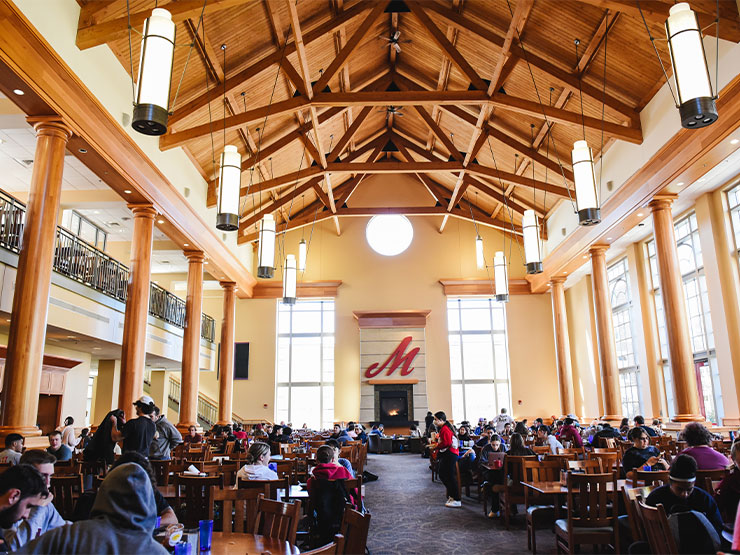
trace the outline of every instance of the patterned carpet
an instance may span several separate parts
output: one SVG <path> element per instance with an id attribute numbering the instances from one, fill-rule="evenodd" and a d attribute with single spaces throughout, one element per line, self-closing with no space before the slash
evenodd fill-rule
<path id="1" fill-rule="evenodd" d="M 474 498 L 463 497 L 463 508 L 447 508 L 443 505 L 446 499 L 444 487 L 439 481 L 432 483 L 429 461 L 415 454 L 370 455 L 366 469 L 378 475 L 380 479 L 365 486 L 365 503 L 372 515 L 368 541 L 368 549 L 372 555 L 421 553 L 428 555 L 439 553 L 452 554 L 517 553 L 528 553 L 526 531 L 522 506 L 518 516 L 513 520 L 511 530 L 507 531 L 501 521 L 484 517 L 482 507 Z M 538 554 L 555 553 L 554 533 L 547 529 L 537 531 Z"/>

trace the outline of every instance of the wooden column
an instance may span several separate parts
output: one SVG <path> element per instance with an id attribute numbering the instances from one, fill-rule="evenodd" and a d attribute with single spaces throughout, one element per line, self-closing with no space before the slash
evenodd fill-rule
<path id="1" fill-rule="evenodd" d="M 134 226 L 131 247 L 131 260 L 121 353 L 121 370 L 118 403 L 118 408 L 123 409 L 128 419 L 136 416 L 133 404 L 143 393 L 143 383 L 146 349 L 146 335 L 150 293 L 150 276 L 154 218 L 157 211 L 149 204 L 133 204 L 128 206 L 134 216 Z"/>
<path id="2" fill-rule="evenodd" d="M 699 410 L 698 391 L 686 309 L 682 278 L 680 269 L 671 208 L 674 196 L 661 195 L 653 198 L 649 205 L 652 210 L 656 251 L 659 273 L 662 300 L 664 307 L 675 403 L 674 422 L 700 421 L 704 419 Z"/>
<path id="3" fill-rule="evenodd" d="M 232 282 L 220 282 L 223 292 L 223 317 L 222 321 L 219 366 L 220 371 L 219 378 L 219 408 L 218 425 L 232 424 L 233 379 L 234 357 L 235 315 L 235 294 L 236 284 Z"/>
<path id="4" fill-rule="evenodd" d="M 41 431 L 36 426 L 44 350 L 51 276 L 53 261 L 56 229 L 61 191 L 65 148 L 72 132 L 58 117 L 28 118 L 36 132 L 36 144 L 23 237 L 18 263 L 2 395 L 2 413 L 0 435 L 16 432 L 26 436 L 40 435 Z"/>
<path id="5" fill-rule="evenodd" d="M 590 250 L 592 266 L 592 280 L 599 351 L 599 359 L 601 368 L 602 386 L 604 401 L 605 420 L 614 421 L 621 421 L 621 395 L 614 334 L 605 255 L 608 245 L 593 245 Z"/>
<path id="6" fill-rule="evenodd" d="M 203 272 L 204 253 L 197 251 L 186 251 L 185 255 L 189 261 L 186 304 L 186 318 L 183 341 L 180 403 L 179 408 L 179 421 L 176 427 L 185 433 L 191 425 L 198 426 L 197 417 L 197 407 L 199 384 L 199 366 L 202 310 Z"/>
<path id="7" fill-rule="evenodd" d="M 555 342 L 557 359 L 557 365 L 562 414 L 576 414 L 574 399 L 573 378 L 568 327 L 564 287 L 565 277 L 557 277 L 550 280 Z"/>

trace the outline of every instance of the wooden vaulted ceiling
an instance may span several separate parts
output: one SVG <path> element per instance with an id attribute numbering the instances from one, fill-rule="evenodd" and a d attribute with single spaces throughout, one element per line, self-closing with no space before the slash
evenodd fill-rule
<path id="1" fill-rule="evenodd" d="M 354 205 L 349 198 L 368 174 L 401 172 L 413 174 L 429 192 L 429 205 L 400 208 L 401 213 L 438 216 L 441 232 L 450 217 L 474 219 L 481 224 L 520 231 L 522 211 L 531 207 L 543 218 L 574 192 L 570 153 L 573 143 L 585 135 L 596 156 L 615 141 L 642 142 L 639 113 L 665 81 L 636 2 L 623 0 L 208 0 L 159 1 L 171 11 L 177 24 L 177 44 L 173 72 L 169 133 L 160 138 L 161 150 L 182 146 L 208 182 L 208 206 L 216 205 L 216 163 L 224 144 L 236 144 L 243 158 L 240 242 L 255 239 L 255 226 L 264 213 L 274 213 L 282 231 L 332 218 L 339 233 L 342 216 L 368 215 L 379 211 Z M 128 0 L 99 0 L 78 0 L 82 7 L 76 44 L 82 49 L 107 43 L 127 70 L 138 68 L 140 34 L 128 31 L 128 22 L 139 31 L 156 0 Z M 642 0 L 639 5 L 653 37 L 664 38 L 663 24 L 673 0 Z M 720 37 L 740 42 L 737 3 L 720 1 Z M 703 27 L 715 20 L 715 1 L 691 0 Z M 666 67 L 670 68 L 665 40 L 654 43 Z M 400 53 L 386 41 L 398 31 Z"/>

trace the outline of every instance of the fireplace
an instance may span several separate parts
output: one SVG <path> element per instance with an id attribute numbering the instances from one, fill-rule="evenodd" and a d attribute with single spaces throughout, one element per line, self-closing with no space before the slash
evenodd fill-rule
<path id="1" fill-rule="evenodd" d="M 375 385 L 375 415 L 374 422 L 383 424 L 387 426 L 407 426 L 414 421 L 413 414 L 413 389 L 411 385 L 391 384 L 387 385 Z"/>

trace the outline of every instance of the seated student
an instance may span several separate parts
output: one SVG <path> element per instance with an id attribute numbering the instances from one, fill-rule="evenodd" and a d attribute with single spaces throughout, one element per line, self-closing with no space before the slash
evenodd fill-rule
<path id="1" fill-rule="evenodd" d="M 357 438 L 357 431 L 354 422 L 349 422 L 346 429 L 347 433 L 352 440 L 356 440 Z"/>
<path id="2" fill-rule="evenodd" d="M 539 417 L 535 419 L 534 423 L 530 428 L 531 433 L 535 434 L 539 431 L 539 427 L 544 425 L 544 420 L 540 417 Z M 548 428 L 548 434 L 549 432 L 549 426 Z"/>
<path id="3" fill-rule="evenodd" d="M 317 480 L 321 479 L 334 480 L 353 479 L 352 474 L 343 466 L 338 463 L 338 453 L 331 445 L 324 445 L 319 447 L 316 454 L 317 464 L 313 469 L 307 483 L 307 487 L 310 496 L 316 486 Z"/>
<path id="4" fill-rule="evenodd" d="M 673 461 L 670 468 L 669 485 L 663 485 L 652 491 L 646 500 L 646 504 L 654 507 L 659 504 L 663 505 L 668 515 L 678 512 L 684 512 L 688 510 L 697 511 L 705 515 L 720 537 L 724 525 L 717 505 L 711 496 L 704 490 L 695 486 L 697 467 L 696 461 L 691 456 L 679 454 Z"/>
<path id="5" fill-rule="evenodd" d="M 461 472 L 468 471 L 472 471 L 475 466 L 476 455 L 473 448 L 474 442 L 471 436 L 470 436 L 468 428 L 464 426 L 460 426 L 458 430 L 458 463 Z"/>
<path id="6" fill-rule="evenodd" d="M 740 442 L 736 442 L 732 444 L 731 453 L 731 457 L 733 464 L 731 471 L 722 480 L 714 492 L 714 498 L 720 510 L 724 522 L 729 523 L 734 523 L 737 513 L 738 505 L 740 502 Z"/>
<path id="7" fill-rule="evenodd" d="M 567 441 L 571 443 L 571 447 L 576 447 L 578 448 L 583 447 L 583 441 L 579 431 L 574 425 L 575 421 L 568 416 L 564 421 L 557 437 L 562 442 L 560 443 Z"/>
<path id="8" fill-rule="evenodd" d="M 233 430 L 233 434 L 236 439 L 241 441 L 247 439 L 247 434 L 245 430 L 243 429 L 241 425 L 237 424 L 235 424 Z"/>
<path id="9" fill-rule="evenodd" d="M 708 429 L 702 424 L 697 422 L 691 422 L 686 425 L 682 432 L 688 447 L 679 454 L 687 454 L 695 459 L 699 470 L 716 470 L 723 469 L 731 464 L 727 457 L 712 448 L 712 436 Z"/>
<path id="10" fill-rule="evenodd" d="M 558 448 L 563 448 L 562 443 L 554 436 L 549 434 L 549 427 L 542 425 L 537 429 L 537 438 L 539 442 L 543 445 L 549 446 L 551 454 L 558 454 Z"/>
<path id="11" fill-rule="evenodd" d="M 10 433 L 5 438 L 5 449 L 0 452 L 0 463 L 9 463 L 12 465 L 18 464 L 23 450 L 24 442 L 24 438 L 22 435 L 15 433 Z"/>
<path id="12" fill-rule="evenodd" d="M 507 454 L 513 456 L 531 456 L 536 454 L 529 448 L 525 446 L 524 441 L 522 435 L 517 433 L 513 433 L 510 439 L 510 445 Z"/>
<path id="13" fill-rule="evenodd" d="M 70 523 L 64 520 L 52 503 L 53 497 L 50 493 L 47 497 L 42 499 L 38 504 L 31 509 L 27 517 L 18 521 L 10 528 L 2 532 L 8 547 L 11 551 L 15 551 L 35 537 L 50 530 Z M 22 455 L 19 464 L 34 466 L 44 479 L 47 489 L 50 485 L 51 477 L 54 473 L 54 464 L 56 460 L 54 456 L 41 449 L 29 449 Z"/>
<path id="14" fill-rule="evenodd" d="M 361 441 L 363 443 L 367 443 L 367 434 L 364 429 L 362 425 L 363 424 L 357 423 L 355 425 L 356 439 Z"/>
<path id="15" fill-rule="evenodd" d="M 529 429 L 527 425 L 527 419 L 523 419 L 522 421 L 516 422 L 514 429 L 514 432 L 518 433 L 524 437 L 526 437 L 529 433 Z"/>
<path id="16" fill-rule="evenodd" d="M 479 461 L 480 469 L 484 482 L 484 487 L 488 487 L 488 492 L 491 498 L 491 510 L 488 515 L 489 519 L 499 516 L 499 493 L 493 490 L 493 486 L 498 485 L 503 485 L 506 477 L 506 473 L 504 467 L 497 469 L 487 467 L 490 453 L 505 453 L 505 447 L 499 435 L 493 433 L 490 438 L 490 443 L 484 446 L 481 452 Z"/>
<path id="17" fill-rule="evenodd" d="M 238 489 L 239 480 L 273 480 L 278 479 L 277 473 L 268 467 L 270 459 L 270 448 L 268 444 L 255 441 L 249 448 L 247 456 L 245 460 L 246 464 L 237 472 L 234 489 Z"/>
<path id="18" fill-rule="evenodd" d="M 506 451 L 505 446 L 501 440 L 500 436 L 496 434 L 492 434 L 490 438 L 490 442 L 481 449 L 479 464 L 483 465 L 487 464 L 488 460 L 488 455 L 491 453 L 505 453 Z"/>
<path id="19" fill-rule="evenodd" d="M 377 424 L 373 425 L 371 430 L 368 435 L 377 435 L 381 437 L 383 437 L 384 424 Z"/>
<path id="20" fill-rule="evenodd" d="M 483 431 L 480 437 L 476 443 L 477 446 L 484 447 L 489 444 L 494 434 L 494 428 L 489 425 Z M 496 435 L 496 436 L 500 442 L 501 440 L 500 436 Z"/>
<path id="21" fill-rule="evenodd" d="M 83 428 L 80 432 L 79 441 L 76 450 L 77 453 L 80 453 L 84 451 L 90 443 L 92 437 L 90 433 L 90 428 Z"/>
<path id="22" fill-rule="evenodd" d="M 324 444 L 331 447 L 336 451 L 336 459 L 337 463 L 346 468 L 353 478 L 355 477 L 355 473 L 350 461 L 348 459 L 340 457 L 341 447 L 337 440 L 329 438 Z"/>
<path id="23" fill-rule="evenodd" d="M 591 445 L 594 447 L 600 447 L 600 438 L 621 438 L 619 431 L 612 427 L 610 423 L 606 422 L 600 424 L 601 430 L 596 432 L 591 441 Z"/>
<path id="24" fill-rule="evenodd" d="M 415 424 L 411 424 L 410 426 L 409 435 L 411 437 L 421 437 L 421 434 L 418 428 Z"/>
<path id="25" fill-rule="evenodd" d="M 509 422 L 508 422 L 504 424 L 502 432 L 499 434 L 503 442 L 508 442 L 512 434 L 514 433 L 513 428 L 513 424 Z"/>
<path id="26" fill-rule="evenodd" d="M 619 431 L 622 437 L 628 437 L 629 431 L 630 430 L 629 423 L 629 419 L 625 417 L 626 418 L 622 418 L 619 428 Z"/>
<path id="27" fill-rule="evenodd" d="M 173 510 L 157 487 L 154 471 L 148 459 L 136 451 L 128 451 L 119 457 L 110 469 L 112 470 L 126 464 L 137 464 L 144 470 L 149 478 L 153 493 L 156 516 L 161 517 L 161 525 L 166 526 L 170 524 L 178 524 L 178 519 Z M 79 497 L 75 506 L 72 519 L 75 521 L 87 520 L 91 518 L 91 514 L 97 498 L 97 493 L 93 491 L 87 491 Z"/>
<path id="28" fill-rule="evenodd" d="M 125 463 L 112 470 L 101 483 L 90 515 L 92 519 L 77 522 L 69 526 L 54 529 L 22 547 L 19 553 L 45 554 L 50 553 L 124 553 L 168 554 L 167 550 L 152 537 L 156 520 L 154 495 L 150 477 L 140 465 L 133 463 Z"/>
<path id="29" fill-rule="evenodd" d="M 57 461 L 63 462 L 68 461 L 72 458 L 72 450 L 62 442 L 62 433 L 56 430 L 49 433 L 48 435 L 50 446 L 47 450 L 47 452 L 55 457 Z"/>
<path id="30" fill-rule="evenodd" d="M 642 427 L 645 431 L 650 437 L 655 437 L 659 434 L 651 427 L 645 425 L 644 417 L 640 415 L 636 415 L 633 419 L 634 427 Z"/>
<path id="31" fill-rule="evenodd" d="M 344 446 L 348 441 L 352 441 L 352 438 L 348 435 L 347 431 L 343 429 L 338 425 L 334 425 L 332 434 L 330 438 L 335 440 L 341 445 L 339 446 Z"/>
<path id="32" fill-rule="evenodd" d="M 657 436 L 662 436 L 666 434 L 663 430 L 662 425 L 660 419 L 653 419 L 652 423 L 652 427 L 656 432 Z"/>
<path id="33" fill-rule="evenodd" d="M 481 435 L 482 431 L 484 430 L 486 425 L 486 421 L 485 418 L 480 418 L 476 427 L 473 433 L 476 435 Z"/>
<path id="34" fill-rule="evenodd" d="M 18 464 L 6 470 L 0 474 L 0 529 L 9 529 L 21 520 L 29 518 L 32 510 L 45 502 L 48 492 L 44 479 L 35 467 L 25 464 Z M 7 545 L 4 537 L 0 535 L 0 552 L 5 553 L 12 549 Z"/>
<path id="35" fill-rule="evenodd" d="M 660 457 L 660 453 L 656 447 L 649 444 L 649 436 L 641 427 L 637 427 L 630 430 L 629 438 L 633 441 L 633 446 L 625 451 L 622 460 L 622 471 L 626 478 L 631 479 L 633 470 L 640 469 L 644 466 L 649 466 L 653 470 L 666 470 L 669 468 L 668 464 L 664 459 Z"/>

